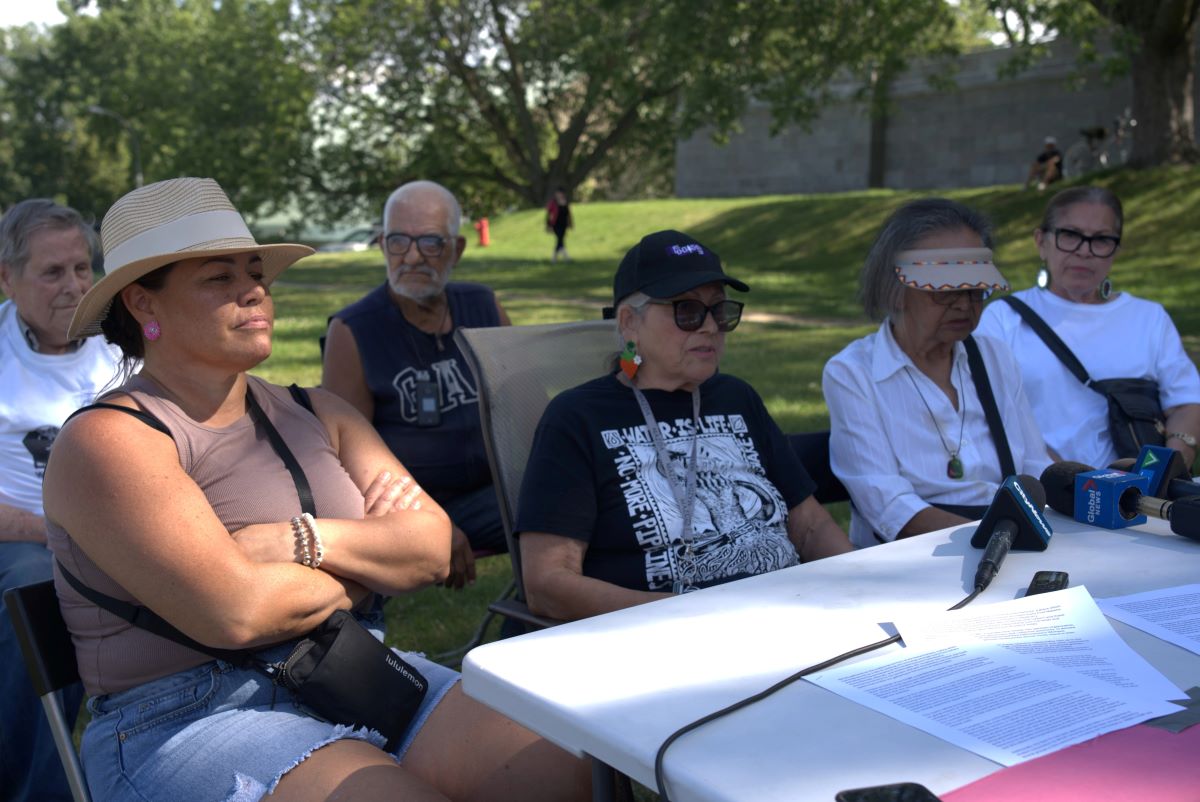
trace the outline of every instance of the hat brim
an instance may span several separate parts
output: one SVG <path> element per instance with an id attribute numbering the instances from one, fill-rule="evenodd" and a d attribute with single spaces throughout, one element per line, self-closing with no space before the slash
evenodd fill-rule
<path id="1" fill-rule="evenodd" d="M 895 267 L 897 277 L 904 285 L 920 291 L 932 292 L 970 289 L 1003 290 L 1009 289 L 1009 283 L 995 266 L 990 264 L 905 267 Z"/>
<path id="2" fill-rule="evenodd" d="M 109 273 L 89 289 L 76 309 L 69 328 L 68 337 L 74 339 L 101 334 L 101 323 L 106 316 L 113 300 L 125 287 L 161 267 L 179 261 L 256 252 L 261 257 L 265 284 L 269 285 L 287 268 L 300 259 L 314 253 L 314 249 L 308 246 L 289 243 L 216 248 L 160 254 L 125 264 Z"/>
<path id="3" fill-rule="evenodd" d="M 671 297 L 691 290 L 703 285 L 718 282 L 728 285 L 741 292 L 748 292 L 751 288 L 745 283 L 720 272 L 691 272 L 676 274 L 648 284 L 640 288 L 641 292 L 652 298 L 658 299 Z"/>

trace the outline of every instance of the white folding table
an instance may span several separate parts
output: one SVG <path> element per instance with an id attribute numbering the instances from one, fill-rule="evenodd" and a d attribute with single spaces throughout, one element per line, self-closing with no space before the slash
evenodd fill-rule
<path id="1" fill-rule="evenodd" d="M 969 593 L 980 551 L 969 546 L 974 524 L 923 535 L 486 645 L 469 652 L 463 663 L 464 692 L 578 755 L 589 755 L 654 788 L 654 757 L 660 744 L 681 726 L 765 688 L 797 670 L 841 653 L 865 622 L 888 622 L 905 612 L 948 608 Z M 936 794 L 950 791 L 999 769 L 999 765 L 801 680 L 763 701 L 683 736 L 667 753 L 665 769 L 672 800 L 830 802 L 838 790 L 903 781 L 921 782 Z M 1045 552 L 1011 552 L 994 582 L 973 604 L 1020 597 L 1036 570 L 1063 570 L 1098 599 L 1199 581 L 1200 543 L 1172 534 L 1164 521 L 1118 531 L 1097 529 L 1048 512 L 1054 535 Z M 1200 656 L 1116 622 L 1120 636 L 1182 689 L 1200 685 Z"/>

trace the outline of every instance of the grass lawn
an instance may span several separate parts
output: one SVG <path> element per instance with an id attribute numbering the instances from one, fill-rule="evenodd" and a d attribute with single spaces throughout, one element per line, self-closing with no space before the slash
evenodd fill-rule
<path id="1" fill-rule="evenodd" d="M 527 210 L 490 221 L 493 245 L 479 248 L 473 235 L 456 277 L 493 286 L 516 325 L 596 318 L 611 299 L 611 277 L 623 252 L 645 233 L 666 227 L 684 230 L 720 253 L 729 272 L 751 284 L 744 324 L 730 337 L 722 368 L 752 382 L 785 432 L 827 428 L 829 422 L 819 383 L 824 362 L 852 340 L 874 329 L 856 304 L 857 272 L 876 230 L 895 207 L 926 192 L 869 191 L 826 195 L 581 204 L 572 209 L 577 227 L 566 238 L 573 262 L 551 264 L 553 237 L 544 231 L 542 210 Z M 1127 220 L 1122 250 L 1112 274 L 1115 287 L 1165 304 L 1194 357 L 1200 350 L 1200 272 L 1193 263 L 1200 252 L 1200 233 L 1192 217 L 1200 206 L 1200 170 L 1163 167 L 1152 171 L 1111 173 L 1098 179 L 1124 200 Z M 276 285 L 278 318 L 275 354 L 256 372 L 277 382 L 318 383 L 320 374 L 318 339 L 329 315 L 379 283 L 383 276 L 381 258 L 374 253 L 316 255 L 291 268 Z M 489 600 L 499 593 L 510 577 L 506 556 L 481 561 L 478 584 L 464 593 L 432 588 L 394 600 L 389 606 L 391 643 L 436 655 L 468 641 Z M 942 192 L 987 213 L 996 224 L 997 263 L 1015 288 L 1029 287 L 1039 266 L 1031 235 L 1048 197 L 1013 185 Z M 833 511 L 845 522 L 845 510 Z"/>

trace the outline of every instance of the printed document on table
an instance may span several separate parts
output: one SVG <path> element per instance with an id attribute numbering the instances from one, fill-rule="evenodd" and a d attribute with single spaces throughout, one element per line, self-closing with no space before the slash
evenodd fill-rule
<path id="1" fill-rule="evenodd" d="M 1007 767 L 1182 708 L 1177 705 L 1071 671 L 1011 651 L 1001 644 L 970 642 L 920 651 L 909 648 L 863 662 L 836 667 L 807 677 L 817 685 Z"/>
<path id="2" fill-rule="evenodd" d="M 927 615 L 902 617 L 893 622 L 907 647 L 921 650 L 971 641 L 999 644 L 1012 651 L 1123 688 L 1140 690 L 1148 698 L 1167 700 L 1186 698 L 1186 693 L 1176 686 L 1126 643 L 1107 621 L 1101 609 L 1082 585 L 1073 588 L 950 612 L 937 611 Z"/>
<path id="3" fill-rule="evenodd" d="M 1098 600 L 1100 607 L 1105 615 L 1200 655 L 1200 584 L 1187 585 Z"/>

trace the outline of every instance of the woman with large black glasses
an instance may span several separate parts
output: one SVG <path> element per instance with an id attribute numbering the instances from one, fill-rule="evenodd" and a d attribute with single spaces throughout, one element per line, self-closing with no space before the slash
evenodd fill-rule
<path id="1" fill-rule="evenodd" d="M 751 386 L 717 370 L 726 337 L 740 322 L 743 303 L 726 297 L 726 287 L 748 292 L 748 285 L 726 274 L 716 253 L 677 230 L 645 236 L 622 260 L 614 279 L 614 308 L 623 350 L 611 373 L 564 392 L 551 401 L 539 425 L 524 478 L 517 516 L 525 588 L 532 611 L 556 619 L 577 619 L 847 551 L 851 548 L 845 534 L 812 496 L 814 485 Z"/>
<path id="2" fill-rule="evenodd" d="M 1067 189 L 1052 197 L 1033 236 L 1043 265 L 1037 286 L 1012 294 L 1050 326 L 1095 382 L 1119 377 L 1155 381 L 1165 417 L 1162 434 L 1167 445 L 1180 451 L 1187 465 L 1194 463 L 1200 427 L 1200 376 L 1184 349 L 1176 328 L 1162 305 L 1117 290 L 1110 273 L 1122 246 L 1123 212 L 1120 200 L 1105 187 L 1084 186 Z M 1009 303 L 991 303 L 984 313 L 979 332 L 1007 341 L 1020 362 L 1024 384 L 1034 415 L 1053 456 L 1102 467 L 1127 454 L 1119 454 L 1110 435 L 1108 401 L 1081 382 Z"/>
<path id="3" fill-rule="evenodd" d="M 833 471 L 848 489 L 853 505 L 849 539 L 859 548 L 978 520 L 1003 480 L 1016 472 L 1038 476 L 1050 461 L 1022 391 L 1017 365 L 1008 349 L 994 340 L 972 337 L 988 294 L 1009 286 L 992 261 L 992 233 L 987 219 L 971 208 L 947 199 L 927 198 L 904 204 L 883 224 L 861 270 L 860 295 L 866 314 L 881 324 L 876 331 L 850 344 L 826 363 L 822 385 L 831 420 L 830 459 Z"/>

